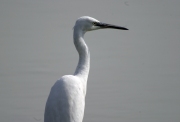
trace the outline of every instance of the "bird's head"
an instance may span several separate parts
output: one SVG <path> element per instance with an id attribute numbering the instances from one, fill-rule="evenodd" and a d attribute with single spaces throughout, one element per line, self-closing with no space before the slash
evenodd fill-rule
<path id="1" fill-rule="evenodd" d="M 76 22 L 74 28 L 75 29 L 83 31 L 85 34 L 85 32 L 99 29 L 111 28 L 112 29 L 128 30 L 127 28 L 119 26 L 114 25 L 101 22 L 91 17 L 87 16 L 82 16 L 84 17 L 80 17 Z"/>

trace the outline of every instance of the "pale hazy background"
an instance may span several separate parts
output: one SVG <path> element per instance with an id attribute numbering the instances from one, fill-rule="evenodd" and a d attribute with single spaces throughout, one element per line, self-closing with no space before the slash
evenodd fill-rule
<path id="1" fill-rule="evenodd" d="M 43 0 L 0 0 L 0 122 L 43 122 L 43 118 L 45 103 L 51 87 L 57 79 L 66 74 L 73 74 L 78 60 L 78 56 L 73 44 L 72 35 L 73 31 L 72 29 L 77 18 L 84 15 L 89 15 L 101 21 L 127 27 L 130 31 L 108 30 L 101 30 L 90 32 L 85 35 L 85 39 L 91 51 L 91 66 L 88 84 L 84 122 L 180 122 L 180 6 L 180 0 L 100 0 L 79 1 Z"/>

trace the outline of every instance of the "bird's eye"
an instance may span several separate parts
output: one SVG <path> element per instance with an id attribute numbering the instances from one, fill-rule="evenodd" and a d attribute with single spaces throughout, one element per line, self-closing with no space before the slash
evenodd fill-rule
<path id="1" fill-rule="evenodd" d="M 93 25 L 96 25 L 98 23 L 96 22 L 92 22 Z"/>

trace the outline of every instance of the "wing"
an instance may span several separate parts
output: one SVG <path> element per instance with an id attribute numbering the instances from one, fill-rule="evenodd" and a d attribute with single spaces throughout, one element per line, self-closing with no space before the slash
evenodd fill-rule
<path id="1" fill-rule="evenodd" d="M 82 122 L 84 113 L 85 99 L 85 97 L 83 93 L 83 87 L 82 83 L 77 77 L 67 75 L 69 76 L 64 76 L 54 84 L 54 85 L 51 89 L 49 96 L 47 100 L 46 105 L 44 117 L 44 122 Z"/>

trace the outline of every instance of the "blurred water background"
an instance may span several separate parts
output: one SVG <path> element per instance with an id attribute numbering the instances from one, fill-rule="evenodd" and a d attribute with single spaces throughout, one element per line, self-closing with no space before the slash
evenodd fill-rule
<path id="1" fill-rule="evenodd" d="M 119 1 L 111 0 L 72 1 L 52 0 L 54 1 L 42 0 L 1 0 L 0 3 L 0 114 L 1 122 L 43 122 L 43 118 L 45 103 L 51 87 L 62 75 L 69 74 L 73 74 L 77 64 L 78 56 L 73 44 L 72 36 L 74 23 L 78 17 L 86 15 L 91 16 L 101 21 L 127 27 L 130 31 L 106 30 L 102 30 L 90 32 L 85 35 L 85 39 L 90 49 L 91 55 L 91 66 L 88 84 L 84 122 L 180 122 L 180 24 L 180 0 L 125 0 Z"/>

